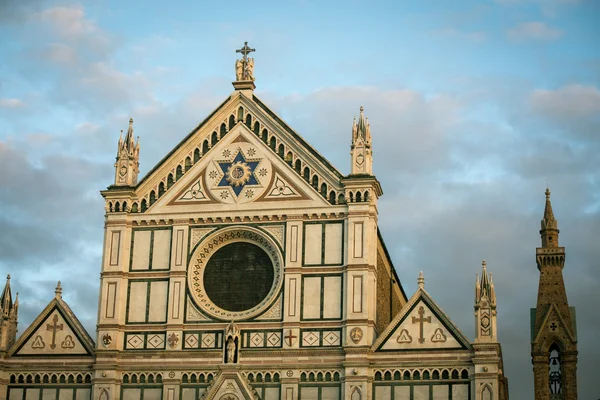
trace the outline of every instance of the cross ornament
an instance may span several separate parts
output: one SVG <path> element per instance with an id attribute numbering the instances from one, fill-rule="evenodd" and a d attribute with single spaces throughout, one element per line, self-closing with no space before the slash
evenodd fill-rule
<path id="1" fill-rule="evenodd" d="M 551 331 L 555 331 L 558 326 L 557 326 L 555 322 L 551 322 L 553 323 L 550 325 L 550 328 L 553 330 Z"/>
<path id="2" fill-rule="evenodd" d="M 248 58 L 248 54 L 257 51 L 253 48 L 248 47 L 248 42 L 244 42 L 244 46 L 240 49 L 236 49 L 236 53 L 242 53 L 242 59 L 236 61 L 236 79 L 244 81 L 247 80 L 254 80 L 252 76 L 253 64 L 253 60 L 250 58 Z"/>
<path id="3" fill-rule="evenodd" d="M 418 311 L 419 317 L 420 318 L 412 317 L 412 322 L 413 324 L 418 323 L 420 324 L 420 332 L 419 343 L 424 343 L 425 341 L 423 334 L 423 324 L 426 323 L 431 323 L 431 317 L 424 317 L 424 315 L 425 311 L 423 306 L 420 306 Z"/>
<path id="4" fill-rule="evenodd" d="M 50 346 L 51 350 L 52 349 L 56 348 L 56 342 L 55 344 L 56 336 L 56 331 L 59 330 L 63 330 L 63 324 L 58 324 L 58 316 L 56 313 L 53 317 L 53 324 L 47 324 L 46 326 L 46 330 L 48 331 L 52 330 L 52 342 Z"/>
<path id="5" fill-rule="evenodd" d="M 298 337 L 294 335 L 293 334 L 291 330 L 288 330 L 288 332 L 286 336 L 283 337 L 286 339 L 286 340 L 289 347 L 293 346 L 294 340 Z"/>
<path id="6" fill-rule="evenodd" d="M 243 56 L 243 61 L 246 62 L 247 62 L 247 55 L 252 52 L 255 52 L 255 49 L 251 48 L 248 47 L 248 42 L 246 41 L 241 49 L 237 49 L 236 52 L 237 53 L 241 53 Z"/>

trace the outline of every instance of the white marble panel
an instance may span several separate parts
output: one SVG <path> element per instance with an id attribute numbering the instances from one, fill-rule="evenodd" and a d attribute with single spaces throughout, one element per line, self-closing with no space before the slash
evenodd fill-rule
<path id="1" fill-rule="evenodd" d="M 361 221 L 360 223 L 354 223 L 354 227 L 353 232 L 354 230 L 353 241 L 353 256 L 356 258 L 363 258 L 363 229 L 364 225 Z"/>
<path id="2" fill-rule="evenodd" d="M 73 395 L 74 393 L 72 388 L 61 388 L 59 392 L 59 395 L 58 400 L 73 400 Z"/>
<path id="3" fill-rule="evenodd" d="M 42 390 L 42 396 L 41 400 L 56 400 L 57 390 L 56 388 L 48 389 L 49 388 L 45 388 L 43 389 Z"/>
<path id="4" fill-rule="evenodd" d="M 158 388 L 145 388 L 144 391 L 144 397 L 143 395 L 144 400 L 161 400 L 162 398 L 162 389 Z"/>
<path id="5" fill-rule="evenodd" d="M 305 227 L 304 257 L 305 265 L 320 265 L 322 262 L 322 246 L 323 224 L 307 224 Z"/>
<path id="6" fill-rule="evenodd" d="M 128 309 L 128 322 L 146 322 L 146 313 L 147 291 L 148 282 L 130 282 L 129 302 Z"/>
<path id="7" fill-rule="evenodd" d="M 107 285 L 106 297 L 105 308 L 105 318 L 114 318 L 115 314 L 116 291 L 117 282 L 108 282 Z"/>
<path id="8" fill-rule="evenodd" d="M 321 277 L 306 277 L 303 282 L 303 319 L 313 319 L 320 318 L 321 296 Z"/>
<path id="9" fill-rule="evenodd" d="M 157 281 L 151 282 L 150 291 L 150 302 L 149 309 L 148 322 L 162 322 L 166 321 L 167 294 L 168 288 L 168 281 Z"/>
<path id="10" fill-rule="evenodd" d="M 391 387 L 389 386 L 376 386 L 375 391 L 375 398 L 379 400 L 391 400 Z"/>
<path id="11" fill-rule="evenodd" d="M 354 275 L 353 278 L 353 286 L 352 291 L 353 289 L 352 305 L 353 309 L 352 310 L 353 313 L 362 313 L 363 283 L 363 277 Z"/>
<path id="12" fill-rule="evenodd" d="M 25 400 L 39 400 L 40 396 L 40 389 L 36 388 L 27 388 L 26 391 L 25 396 Z"/>
<path id="13" fill-rule="evenodd" d="M 340 391 L 339 387 L 322 387 L 321 396 L 321 400 L 339 400 L 340 396 Z"/>
<path id="14" fill-rule="evenodd" d="M 131 269 L 134 270 L 140 270 L 149 269 L 150 243 L 151 235 L 151 231 L 134 231 L 133 236 L 134 240 L 133 251 L 133 255 Z"/>
<path id="15" fill-rule="evenodd" d="M 23 398 L 23 393 L 24 389 L 20 388 L 10 388 L 9 391 L 9 395 L 8 400 L 22 400 Z"/>
<path id="16" fill-rule="evenodd" d="M 300 397 L 303 399 L 318 399 L 318 388 L 316 387 L 301 387 L 300 390 Z"/>
<path id="17" fill-rule="evenodd" d="M 110 252 L 110 265 L 113 266 L 117 266 L 119 263 L 120 246 L 120 242 L 121 232 L 119 231 L 112 231 L 111 233 Z"/>
<path id="18" fill-rule="evenodd" d="M 342 264 L 342 249 L 343 227 L 343 223 L 335 223 L 333 224 L 325 224 L 325 257 L 324 264 Z"/>
<path id="19" fill-rule="evenodd" d="M 468 397 L 469 388 L 468 384 L 464 384 L 458 385 L 454 384 L 452 387 L 452 399 L 455 400 L 467 400 L 469 396 Z"/>
<path id="20" fill-rule="evenodd" d="M 152 254 L 152 269 L 169 269 L 169 262 L 171 247 L 171 230 L 154 230 L 154 238 Z"/>
<path id="21" fill-rule="evenodd" d="M 324 277 L 324 295 L 323 318 L 341 318 L 341 291 L 342 279 L 339 275 L 334 277 Z"/>
<path id="22" fill-rule="evenodd" d="M 183 263 L 184 243 L 184 233 L 185 233 L 183 229 L 178 229 L 176 232 L 175 254 L 175 265 L 180 267 Z"/>
<path id="23" fill-rule="evenodd" d="M 395 386 L 394 389 L 394 400 L 411 400 L 410 397 L 410 386 Z"/>
<path id="24" fill-rule="evenodd" d="M 426 385 L 416 385 L 414 386 L 413 387 L 413 400 L 429 400 L 429 389 L 430 391 L 429 385 L 425 386 Z"/>
<path id="25" fill-rule="evenodd" d="M 290 261 L 293 262 L 297 262 L 298 260 L 299 235 L 299 227 L 296 225 L 294 225 L 290 227 Z"/>
<path id="26" fill-rule="evenodd" d="M 123 388 L 122 391 L 122 395 L 121 400 L 140 400 L 141 398 L 141 389 L 137 388 Z"/>
<path id="27" fill-rule="evenodd" d="M 433 400 L 448 400 L 449 398 L 449 386 L 443 385 L 435 385 L 431 388 L 433 388 Z"/>
<path id="28" fill-rule="evenodd" d="M 78 400 L 91 400 L 91 390 L 89 389 L 77 389 L 75 399 Z"/>
<path id="29" fill-rule="evenodd" d="M 279 388 L 275 387 L 276 388 L 265 388 L 265 391 L 264 400 L 279 400 L 280 398 L 279 392 Z"/>
<path id="30" fill-rule="evenodd" d="M 182 388 L 181 392 L 181 396 L 180 400 L 197 400 L 196 395 L 196 389 L 194 388 Z"/>

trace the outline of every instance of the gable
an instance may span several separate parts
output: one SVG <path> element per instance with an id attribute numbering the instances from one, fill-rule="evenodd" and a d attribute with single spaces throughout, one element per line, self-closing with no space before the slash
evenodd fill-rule
<path id="1" fill-rule="evenodd" d="M 226 365 L 217 378 L 214 379 L 202 398 L 205 400 L 220 399 L 243 400 L 252 400 L 259 398 L 253 394 L 253 391 L 246 379 L 241 376 L 239 372 L 235 371 L 239 368 L 235 364 L 231 364 L 231 370 Z"/>
<path id="2" fill-rule="evenodd" d="M 565 343 L 568 342 L 573 343 L 577 341 L 576 337 L 573 333 L 573 328 L 568 326 L 555 304 L 552 304 L 547 310 L 542 323 L 538 331 L 534 336 L 532 335 L 532 343 L 535 343 L 536 347 L 543 347 L 545 343 L 542 343 L 546 340 L 552 338 L 560 338 L 561 342 Z M 533 327 L 535 323 L 535 313 L 536 309 L 532 309 L 532 332 L 533 334 Z M 570 309 L 569 311 L 574 311 L 574 309 Z"/>
<path id="3" fill-rule="evenodd" d="M 377 351 L 415 350 L 456 349 L 470 349 L 470 343 L 426 293 L 420 289 L 402 311 L 390 324 L 372 347 Z"/>
<path id="4" fill-rule="evenodd" d="M 238 124 L 225 138 L 218 143 L 174 185 L 168 193 L 160 199 L 149 209 L 149 213 L 200 211 L 208 205 L 211 212 L 220 210 L 231 211 L 232 206 L 241 209 L 261 207 L 275 208 L 284 207 L 326 207 L 330 204 L 310 185 L 298 176 L 290 166 L 279 157 L 243 124 Z"/>
<path id="5" fill-rule="evenodd" d="M 63 306 L 58 301 L 54 300 L 48 306 L 25 331 L 9 352 L 12 357 L 25 356 L 47 357 L 48 356 L 89 356 L 93 355 L 93 343 L 78 320 L 72 314 L 69 309 Z"/>
<path id="6" fill-rule="evenodd" d="M 200 172 L 196 165 L 203 162 L 206 157 L 215 158 L 219 152 L 225 150 L 219 145 L 223 140 L 239 134 L 238 128 L 243 127 L 255 140 L 261 144 L 261 148 L 272 162 L 279 161 L 279 168 L 288 179 L 287 183 L 281 175 L 279 181 L 275 180 L 270 188 L 273 194 L 292 196 L 291 180 L 308 181 L 307 187 L 321 198 L 323 205 L 334 203 L 344 192 L 341 182 L 342 174 L 313 148 L 254 96 L 250 97 L 238 92 L 232 95 L 222 104 L 142 179 L 135 188 L 135 198 L 131 204 L 132 212 L 144 212 L 162 197 L 175 191 L 183 190 L 181 186 L 175 184 L 192 172 L 196 174 Z M 115 198 L 121 195 L 119 187 L 110 187 L 103 195 L 111 193 L 111 197 Z M 198 190 L 192 190 L 188 195 L 188 200 L 206 200 L 198 196 Z M 188 182 L 190 186 L 199 183 L 195 189 L 210 190 L 197 181 Z"/>

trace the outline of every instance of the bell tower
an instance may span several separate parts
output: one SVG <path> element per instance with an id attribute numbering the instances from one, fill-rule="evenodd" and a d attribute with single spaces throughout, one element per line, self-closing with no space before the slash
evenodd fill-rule
<path id="1" fill-rule="evenodd" d="M 138 139 L 137 143 L 134 143 L 133 134 L 133 120 L 131 117 L 129 121 L 129 127 L 125 139 L 121 135 L 119 139 L 118 147 L 115 166 L 115 177 L 114 186 L 134 186 L 137 184 L 137 180 L 139 169 L 139 152 L 140 148 Z"/>
<path id="2" fill-rule="evenodd" d="M 534 374 L 535 399 L 556 399 L 573 400 L 577 399 L 577 383 L 576 379 L 577 359 L 577 344 L 575 320 L 575 311 L 574 307 L 569 307 L 562 272 L 565 261 L 565 248 L 559 246 L 559 233 L 558 224 L 553 213 L 550 197 L 550 190 L 546 189 L 546 203 L 540 231 L 541 239 L 541 247 L 536 249 L 536 260 L 538 269 L 540 273 L 537 302 L 537 307 L 531 310 L 531 333 L 532 359 Z"/>

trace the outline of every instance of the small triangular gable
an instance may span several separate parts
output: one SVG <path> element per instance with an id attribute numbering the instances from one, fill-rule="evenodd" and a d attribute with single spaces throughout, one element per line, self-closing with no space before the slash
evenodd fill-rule
<path id="1" fill-rule="evenodd" d="M 576 338 L 573 334 L 572 327 L 569 327 L 563 318 L 555 304 L 551 304 L 547 311 L 543 321 L 535 337 L 532 341 L 534 343 L 539 343 L 542 337 L 550 331 L 555 336 L 561 335 L 563 331 L 570 341 L 577 342 Z"/>
<path id="2" fill-rule="evenodd" d="M 278 207 L 289 207 L 296 203 L 299 207 L 316 206 L 328 206 L 329 204 L 314 188 L 305 181 L 284 161 L 243 124 L 238 124 L 196 164 L 162 197 L 149 209 L 149 213 L 160 213 L 164 211 L 187 211 L 192 205 L 200 208 L 204 205 L 210 205 L 211 210 L 218 210 L 220 205 L 225 210 L 231 210 L 232 206 L 239 208 L 256 207 L 258 203 L 266 202 L 269 208 Z"/>
<path id="3" fill-rule="evenodd" d="M 469 342 L 423 289 L 419 290 L 384 331 L 373 346 L 375 351 L 454 349 L 467 349 L 471 347 Z"/>
<path id="4" fill-rule="evenodd" d="M 253 390 L 245 379 L 236 371 L 225 368 L 212 383 L 203 397 L 203 400 L 224 399 L 237 399 L 254 400 L 259 398 L 253 394 Z"/>
<path id="5" fill-rule="evenodd" d="M 94 343 L 68 306 L 61 300 L 54 299 L 25 331 L 9 352 L 12 357 L 23 356 L 89 356 L 93 355 Z"/>

